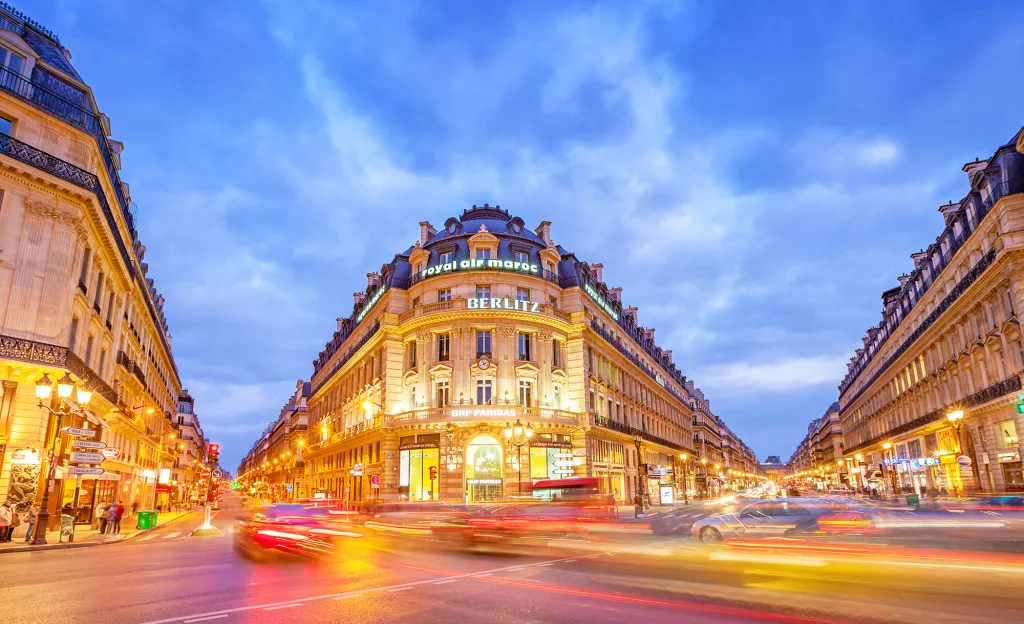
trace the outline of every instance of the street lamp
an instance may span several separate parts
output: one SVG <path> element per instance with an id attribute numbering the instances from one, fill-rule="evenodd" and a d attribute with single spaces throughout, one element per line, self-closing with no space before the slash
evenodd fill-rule
<path id="1" fill-rule="evenodd" d="M 684 504 L 688 504 L 688 484 L 687 465 L 687 461 L 688 457 L 686 453 L 680 453 L 679 457 L 682 461 L 683 475 L 683 482 Z"/>
<path id="2" fill-rule="evenodd" d="M 70 377 L 70 373 L 66 372 L 64 376 L 57 382 L 58 409 L 54 410 L 42 402 L 50 399 L 54 385 L 46 374 L 36 383 L 35 393 L 38 400 L 38 408 L 46 410 L 51 416 L 55 415 L 57 419 L 54 437 L 48 460 L 49 464 L 46 487 L 44 489 L 41 507 L 35 527 L 35 534 L 32 541 L 32 545 L 43 545 L 47 543 L 45 538 L 49 517 L 48 504 L 51 484 L 55 477 L 56 461 L 56 449 L 64 417 L 76 414 L 84 415 L 84 411 L 81 407 L 75 408 L 69 407 L 66 401 L 70 398 L 75 388 L 74 380 Z M 91 401 L 92 391 L 81 386 L 76 393 L 77 402 L 81 406 L 87 405 Z"/>
<path id="3" fill-rule="evenodd" d="M 633 439 L 637 455 L 637 491 L 642 500 L 644 496 L 644 477 L 643 470 L 645 466 L 645 462 L 643 460 L 642 449 L 644 440 L 642 431 L 638 431 L 633 433 Z"/>
<path id="4" fill-rule="evenodd" d="M 707 464 L 707 459 L 703 457 L 699 459 L 702 466 L 703 488 L 704 494 L 704 498 L 707 498 L 708 492 Z"/>
<path id="5" fill-rule="evenodd" d="M 510 445 L 515 447 L 517 451 L 517 464 L 519 489 L 519 493 L 522 494 L 522 473 L 521 448 L 529 443 L 529 441 L 533 434 L 532 426 L 528 423 L 524 426 L 519 419 L 513 424 L 507 423 L 504 434 Z"/>
<path id="6" fill-rule="evenodd" d="M 958 455 L 966 455 L 964 449 L 961 431 L 962 422 L 964 418 L 964 410 L 954 410 L 947 413 L 947 418 L 954 428 L 957 437 L 958 449 Z M 979 478 L 978 483 L 980 490 L 980 480 Z M 959 466 L 959 457 L 957 462 Z M 958 491 L 957 493 L 958 497 L 960 494 Z"/>

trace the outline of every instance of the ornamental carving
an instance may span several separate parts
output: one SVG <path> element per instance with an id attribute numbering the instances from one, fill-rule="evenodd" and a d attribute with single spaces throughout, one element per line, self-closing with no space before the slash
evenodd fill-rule
<path id="1" fill-rule="evenodd" d="M 25 201 L 25 215 L 41 220 L 52 219 L 69 227 L 74 233 L 77 239 L 84 244 L 87 239 L 87 233 L 78 216 L 57 208 L 39 200 L 29 200 Z"/>
<path id="2" fill-rule="evenodd" d="M 541 332 L 536 333 L 537 340 L 543 343 L 550 343 L 554 337 L 549 333 Z"/>
<path id="3" fill-rule="evenodd" d="M 513 327 L 504 326 L 502 327 L 498 327 L 494 330 L 496 334 L 501 335 L 507 336 L 511 336 L 515 334 L 517 330 Z"/>

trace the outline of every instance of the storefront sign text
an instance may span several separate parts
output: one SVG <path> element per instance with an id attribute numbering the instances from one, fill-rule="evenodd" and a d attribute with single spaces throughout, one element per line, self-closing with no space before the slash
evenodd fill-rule
<path id="1" fill-rule="evenodd" d="M 469 270 L 505 270 L 531 274 L 539 274 L 539 265 L 509 260 L 489 259 L 465 259 L 467 260 L 456 261 L 440 264 L 427 268 L 419 273 L 422 278 L 458 271 Z"/>
<path id="2" fill-rule="evenodd" d="M 516 418 L 518 414 L 516 409 L 512 408 L 499 408 L 475 407 L 473 408 L 459 408 L 451 409 L 450 414 L 451 418 L 485 418 L 489 417 L 508 418 Z"/>
<path id="3" fill-rule="evenodd" d="M 387 285 L 384 285 L 377 290 L 369 299 L 365 301 L 363 306 L 360 311 L 356 314 L 355 319 L 357 323 L 361 322 L 364 317 L 371 311 L 387 290 Z"/>
<path id="4" fill-rule="evenodd" d="M 533 312 L 538 312 L 540 303 L 536 302 L 524 301 L 505 298 L 471 298 L 467 300 L 467 309 L 496 309 L 515 310 Z"/>
<path id="5" fill-rule="evenodd" d="M 598 306 L 606 312 L 611 318 L 617 322 L 619 321 L 619 314 L 612 305 L 607 302 L 590 284 L 584 282 L 584 290 Z"/>

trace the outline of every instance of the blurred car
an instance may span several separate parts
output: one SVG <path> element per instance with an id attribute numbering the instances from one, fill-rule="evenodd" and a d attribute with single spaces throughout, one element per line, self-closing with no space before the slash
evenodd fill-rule
<path id="1" fill-rule="evenodd" d="M 732 512 L 715 515 L 696 521 L 691 528 L 691 535 L 703 544 L 712 545 L 717 544 L 730 537 L 767 537 L 798 533 L 829 533 L 868 530 L 873 526 L 873 516 L 868 510 L 857 507 L 852 501 L 844 499 L 780 498 L 760 500 Z"/>
<path id="2" fill-rule="evenodd" d="M 234 550 L 244 557 L 257 560 L 279 557 L 286 558 L 317 559 L 334 553 L 339 540 L 363 537 L 360 533 L 334 526 L 324 510 L 296 504 L 274 504 L 261 507 L 250 515 L 239 517 L 238 529 L 234 536 Z"/>

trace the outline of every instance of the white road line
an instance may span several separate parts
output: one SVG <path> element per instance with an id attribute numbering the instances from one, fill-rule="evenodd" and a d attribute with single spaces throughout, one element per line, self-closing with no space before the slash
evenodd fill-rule
<path id="1" fill-rule="evenodd" d="M 439 585 L 453 583 L 458 582 L 458 580 L 456 579 L 446 579 L 448 580 L 437 581 L 431 584 L 435 585 Z"/>
<path id="2" fill-rule="evenodd" d="M 404 586 L 406 587 L 398 587 L 386 590 L 390 593 L 393 592 L 399 592 L 413 589 L 415 588 L 408 586 Z"/>
<path id="3" fill-rule="evenodd" d="M 505 571 L 509 572 L 520 571 L 526 568 L 528 566 L 516 566 L 518 567 L 507 568 Z"/>
<path id="4" fill-rule="evenodd" d="M 225 614 L 220 614 L 222 615 L 217 615 L 206 617 L 184 620 L 184 624 L 191 624 L 197 622 L 201 622 L 216 619 L 225 618 L 228 616 Z"/>
<path id="5" fill-rule="evenodd" d="M 553 566 L 555 564 L 551 563 L 537 563 L 539 564 L 534 564 L 534 566 L 539 567 L 549 566 Z"/>
<path id="6" fill-rule="evenodd" d="M 180 532 L 172 532 L 167 534 L 162 538 L 165 539 L 169 539 L 177 536 L 181 534 Z"/>
<path id="7" fill-rule="evenodd" d="M 154 538 L 158 536 L 154 534 L 150 534 L 142 537 L 137 540 L 140 541 L 146 541 Z"/>
<path id="8" fill-rule="evenodd" d="M 289 608 L 305 606 L 303 603 L 290 603 L 287 604 L 264 608 L 265 611 L 271 611 Z"/>
<path id="9" fill-rule="evenodd" d="M 217 616 L 256 610 L 286 605 L 295 605 L 297 600 L 306 603 L 324 599 L 340 600 L 353 597 L 361 596 L 365 593 L 387 591 L 396 587 L 413 587 L 435 583 L 439 581 L 431 579 L 361 590 L 357 593 L 345 592 L 295 598 L 289 601 L 239 607 L 204 613 L 181 616 L 149 621 L 141 624 L 168 624 L 212 616 Z M 497 572 L 504 572 L 507 568 L 520 566 L 507 566 L 475 573 L 468 573 L 451 576 L 448 580 L 455 580 L 492 575 Z M 553 560 L 550 563 L 558 563 L 570 559 L 585 559 L 601 556 L 606 553 L 598 553 L 593 555 L 570 557 Z"/>

